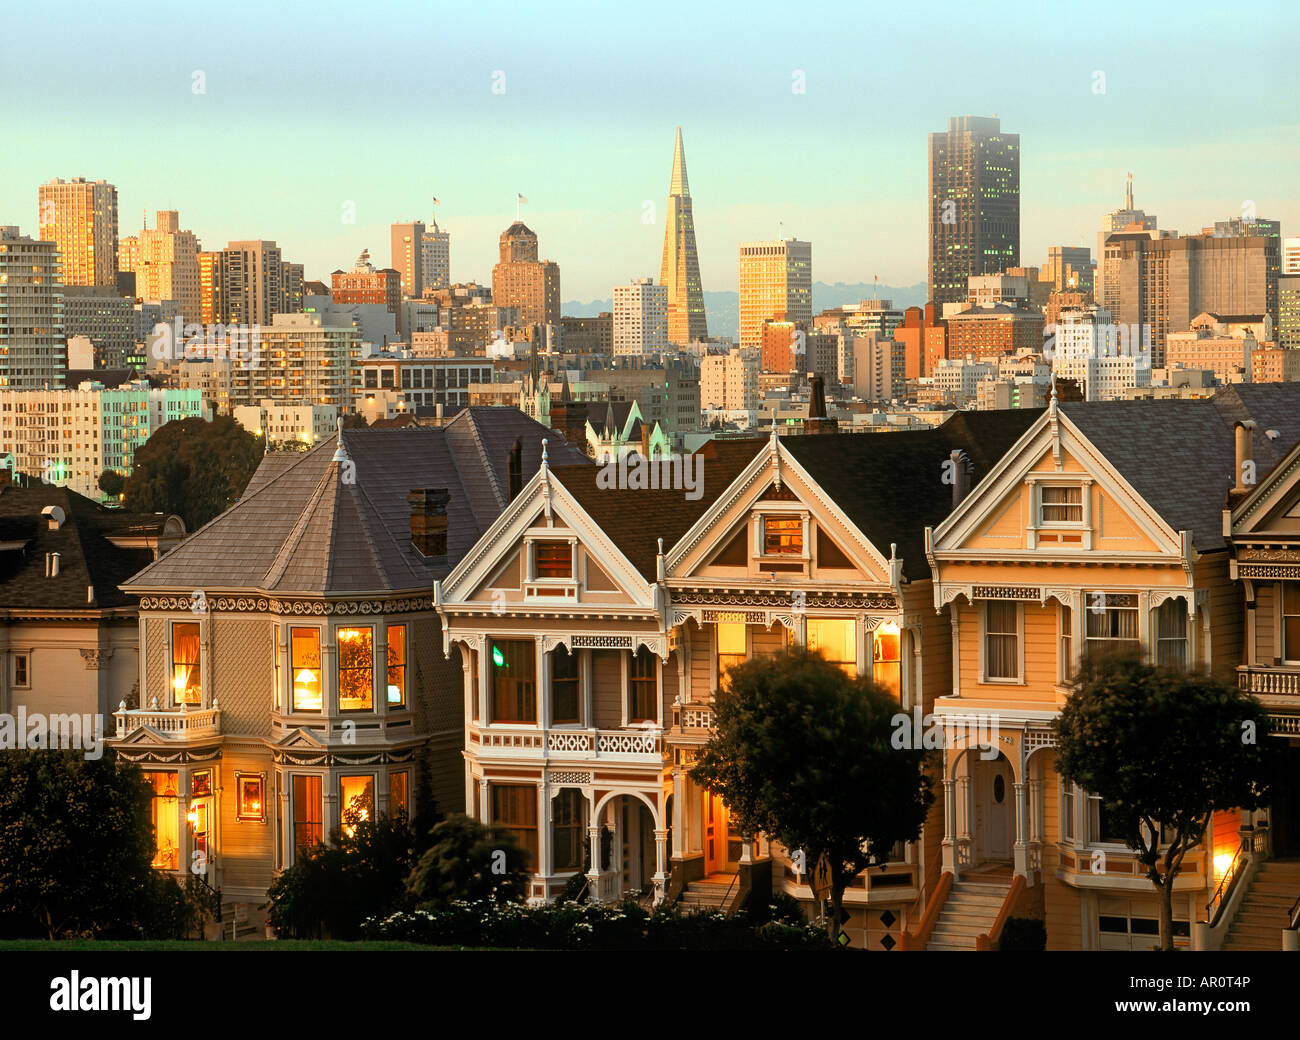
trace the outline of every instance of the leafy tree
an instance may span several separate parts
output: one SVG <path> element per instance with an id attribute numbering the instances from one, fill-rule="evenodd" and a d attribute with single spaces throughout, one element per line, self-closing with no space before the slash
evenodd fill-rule
<path id="1" fill-rule="evenodd" d="M 369 424 L 363 415 L 359 413 L 348 413 L 343 416 L 343 428 L 346 430 L 367 428 Z"/>
<path id="2" fill-rule="evenodd" d="M 195 530 L 231 506 L 239 498 L 261 460 L 264 451 L 261 438 L 244 429 L 229 416 L 219 416 L 211 422 L 198 418 L 178 419 L 159 428 L 134 454 L 133 472 L 125 482 L 125 508 L 132 511 L 175 513 L 183 518 L 189 530 Z"/>
<path id="3" fill-rule="evenodd" d="M 282 872 L 268 889 L 268 919 L 280 934 L 295 938 L 319 938 L 325 935 L 338 939 L 356 939 L 366 918 L 385 915 L 404 904 L 405 882 L 414 861 L 416 841 L 404 813 L 384 814 L 371 821 L 350 809 L 344 813 L 344 825 L 332 832 L 330 845 L 319 843 L 298 851 L 294 864 Z"/>
<path id="4" fill-rule="evenodd" d="M 125 485 L 125 478 L 118 472 L 106 469 L 101 474 L 98 480 L 98 488 L 106 494 L 115 498 L 123 492 Z"/>
<path id="5" fill-rule="evenodd" d="M 111 750 L 92 762 L 79 751 L 13 750 L 0 753 L 0 920 L 6 933 L 21 935 L 44 934 L 51 939 L 72 935 L 105 936 L 135 935 L 153 915 L 159 874 L 150 868 L 155 846 L 150 814 L 151 792 L 136 766 L 119 766 Z"/>
<path id="6" fill-rule="evenodd" d="M 1160 933 L 1162 949 L 1172 951 L 1172 890 L 1187 852 L 1202 841 L 1214 810 L 1251 809 L 1267 804 L 1277 742 L 1268 740 L 1269 716 L 1259 702 L 1229 682 L 1145 664 L 1131 656 L 1113 656 L 1089 663 L 1079 677 L 1055 725 L 1059 743 L 1057 769 L 1064 779 L 1100 796 L 1109 818 L 1133 849 L 1160 897 Z M 1161 857 L 1161 827 L 1167 844 Z"/>
<path id="7" fill-rule="evenodd" d="M 519 902 L 525 897 L 530 873 L 525 864 L 525 855 L 509 832 L 488 827 L 464 815 L 451 815 L 435 826 L 430 835 L 432 843 L 419 860 L 407 881 L 407 891 L 412 900 L 420 907 L 444 906 L 453 901 L 470 901 Z"/>
<path id="8" fill-rule="evenodd" d="M 791 850 L 803 850 L 810 872 L 825 854 L 830 870 L 832 914 L 827 924 L 831 937 L 837 936 L 844 889 L 864 868 L 884 864 L 895 843 L 917 838 L 934 798 L 922 750 L 895 749 L 891 744 L 892 720 L 901 707 L 889 692 L 864 678 L 851 678 L 817 653 L 801 650 L 781 657 L 754 658 L 729 670 L 729 687 L 715 696 L 716 731 L 690 775 L 698 783 L 719 792 L 743 833 L 767 833 Z"/>

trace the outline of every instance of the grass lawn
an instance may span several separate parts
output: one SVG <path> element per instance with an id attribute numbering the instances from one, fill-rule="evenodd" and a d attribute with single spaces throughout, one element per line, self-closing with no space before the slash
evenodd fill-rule
<path id="1" fill-rule="evenodd" d="M 329 940 L 316 941 L 294 940 L 218 942 L 170 940 L 162 941 L 110 941 L 76 940 L 55 941 L 41 940 L 0 940 L 0 953 L 11 951 L 69 952 L 74 951 L 104 952 L 119 951 L 191 951 L 198 952 L 231 951 L 426 951 L 486 949 L 481 948 L 454 946 L 441 947 L 394 941 L 360 941 L 352 942 Z"/>

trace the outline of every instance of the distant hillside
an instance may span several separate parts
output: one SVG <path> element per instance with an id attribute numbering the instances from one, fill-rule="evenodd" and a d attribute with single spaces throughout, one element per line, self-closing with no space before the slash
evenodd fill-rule
<path id="1" fill-rule="evenodd" d="M 908 287 L 874 286 L 868 283 L 829 283 L 815 282 L 813 286 L 813 308 L 815 312 L 875 297 L 878 292 L 880 298 L 890 300 L 896 309 L 924 305 L 927 298 L 927 286 L 923 282 Z M 709 334 L 738 338 L 739 319 L 738 292 L 704 292 L 704 298 Z M 612 310 L 612 298 L 585 302 L 567 301 L 562 304 L 562 314 L 575 317 L 592 316 Z"/>

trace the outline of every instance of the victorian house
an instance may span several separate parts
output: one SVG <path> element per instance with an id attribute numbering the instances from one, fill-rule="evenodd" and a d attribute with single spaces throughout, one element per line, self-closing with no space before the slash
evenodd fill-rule
<path id="1" fill-rule="evenodd" d="M 1300 386 L 1236 387 L 1208 400 L 1051 405 L 947 518 L 924 533 L 933 576 L 934 609 L 947 613 L 953 647 L 950 692 L 935 702 L 938 717 L 995 719 L 997 736 L 991 747 L 951 742 L 944 755 L 942 878 L 910 943 L 937 948 L 975 948 L 1009 912 L 1045 918 L 1049 949 L 1142 949 L 1154 944 L 1158 915 L 1155 892 L 1094 794 L 1061 781 L 1051 728 L 1081 663 L 1092 654 L 1128 649 L 1155 663 L 1235 677 L 1246 652 L 1242 683 L 1280 693 L 1274 703 L 1285 712 L 1285 656 L 1277 651 L 1286 599 L 1284 580 L 1243 587 L 1234 578 L 1277 577 L 1284 568 L 1229 565 L 1241 523 L 1238 552 L 1282 552 L 1288 506 L 1260 488 L 1225 519 L 1222 508 L 1234 486 L 1239 496 L 1276 463 L 1281 447 L 1300 440 Z M 1264 851 L 1255 821 L 1233 811 L 1216 813 L 1203 845 L 1187 855 L 1174 890 L 1175 935 L 1179 944 L 1203 946 L 1225 924 L 1220 907 L 1241 849 Z M 1275 518 L 1278 536 L 1246 530 L 1261 517 Z"/>
<path id="2" fill-rule="evenodd" d="M 310 452 L 269 454 L 236 504 L 121 587 L 139 600 L 139 699 L 117 706 L 113 744 L 122 758 L 139 764 L 154 787 L 155 867 L 199 874 L 231 904 L 257 904 L 277 871 L 293 862 L 297 849 L 328 838 L 334 829 L 378 813 L 459 811 L 463 805 L 461 664 L 444 658 L 432 588 L 480 538 L 539 464 L 548 433 L 553 457 L 580 460 L 559 438 L 512 408 L 468 408 L 442 427 L 343 431 Z"/>

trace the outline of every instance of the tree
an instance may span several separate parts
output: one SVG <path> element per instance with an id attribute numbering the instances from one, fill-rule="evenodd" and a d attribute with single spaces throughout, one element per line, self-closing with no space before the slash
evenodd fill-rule
<path id="1" fill-rule="evenodd" d="M 45 934 L 50 940 L 67 935 L 104 936 L 135 935 L 153 915 L 159 874 L 150 868 L 155 848 L 150 811 L 151 793 L 138 768 L 125 764 L 120 769 L 111 750 L 97 760 L 88 760 L 81 751 L 15 750 L 0 752 L 0 920 L 6 933 L 22 935 Z"/>
<path id="2" fill-rule="evenodd" d="M 106 469 L 101 474 L 98 480 L 98 486 L 101 491 L 114 498 L 118 497 L 123 492 L 125 485 L 125 478 L 118 472 Z"/>
<path id="3" fill-rule="evenodd" d="M 525 854 L 508 831 L 490 828 L 464 815 L 452 815 L 436 825 L 430 833 L 431 844 L 419 860 L 407 881 L 407 891 L 412 900 L 422 908 L 444 906 L 456 900 L 472 901 L 518 902 L 526 895 L 530 873 L 525 862 Z"/>
<path id="4" fill-rule="evenodd" d="M 892 721 L 901 707 L 891 694 L 865 678 L 851 678 L 817 653 L 801 650 L 781 657 L 752 659 L 729 669 L 729 688 L 715 694 L 716 730 L 690 774 L 695 781 L 720 793 L 743 833 L 767 833 L 790 850 L 802 852 L 810 873 L 824 854 L 829 864 L 832 912 L 828 925 L 831 937 L 838 935 L 844 889 L 864 868 L 884 864 L 893 845 L 918 837 L 934 796 L 925 769 L 926 753 L 918 749 L 896 749 L 891 745 Z"/>
<path id="5" fill-rule="evenodd" d="M 1172 890 L 1187 852 L 1202 841 L 1213 811 L 1237 808 L 1254 809 L 1267 804 L 1277 742 L 1268 740 L 1269 715 L 1259 702 L 1233 685 L 1207 676 L 1148 665 L 1131 656 L 1112 656 L 1085 665 L 1055 725 L 1059 743 L 1057 768 L 1062 778 L 1101 798 L 1110 825 L 1118 829 L 1143 866 L 1160 899 L 1160 937 L 1163 950 L 1172 950 Z M 1162 832 L 1166 845 L 1161 863 Z"/>
<path id="6" fill-rule="evenodd" d="M 219 416 L 211 422 L 196 417 L 179 420 L 162 425 L 134 454 L 133 472 L 125 482 L 125 508 L 131 511 L 174 513 L 180 515 L 192 532 L 236 503 L 263 457 L 262 439 L 242 427 L 229 416 Z"/>

